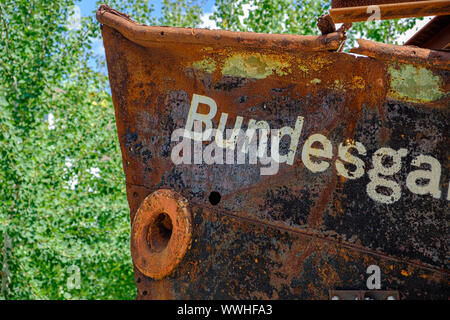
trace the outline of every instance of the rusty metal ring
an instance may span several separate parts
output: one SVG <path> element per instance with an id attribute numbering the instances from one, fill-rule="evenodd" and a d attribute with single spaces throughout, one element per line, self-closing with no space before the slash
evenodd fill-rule
<path id="1" fill-rule="evenodd" d="M 192 229 L 192 220 L 187 200 L 182 196 L 174 191 L 166 189 L 160 189 L 146 197 L 137 211 L 133 221 L 131 233 L 131 253 L 134 265 L 145 275 L 154 279 L 159 280 L 170 274 L 180 262 L 191 245 Z"/>

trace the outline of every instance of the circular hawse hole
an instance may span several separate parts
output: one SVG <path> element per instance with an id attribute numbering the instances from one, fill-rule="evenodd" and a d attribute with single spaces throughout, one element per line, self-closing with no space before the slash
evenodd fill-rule
<path id="1" fill-rule="evenodd" d="M 171 218 L 165 213 L 161 213 L 154 219 L 152 224 L 150 225 L 148 230 L 147 241 L 150 247 L 153 252 L 160 252 L 164 250 L 167 246 L 171 237 L 173 228 Z"/>
<path id="2" fill-rule="evenodd" d="M 215 191 L 214 191 L 212 192 L 211 192 L 209 196 L 209 200 L 212 205 L 216 205 L 220 202 L 221 198 L 220 193 L 219 193 Z"/>

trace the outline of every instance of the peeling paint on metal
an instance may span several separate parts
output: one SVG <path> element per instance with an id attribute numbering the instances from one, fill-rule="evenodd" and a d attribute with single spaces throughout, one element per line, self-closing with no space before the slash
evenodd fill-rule
<path id="1" fill-rule="evenodd" d="M 332 62 L 320 54 L 316 54 L 313 58 L 314 59 L 299 59 L 298 61 L 298 65 L 299 69 L 309 74 L 310 73 L 318 72 L 319 71 L 332 63 Z"/>
<path id="2" fill-rule="evenodd" d="M 193 68 L 197 70 L 201 70 L 209 73 L 213 73 L 216 69 L 216 64 L 214 60 L 210 58 L 205 58 L 205 59 L 198 61 L 197 61 L 192 64 Z"/>
<path id="3" fill-rule="evenodd" d="M 354 76 L 352 80 L 352 84 L 353 88 L 362 89 L 366 88 L 365 87 L 365 83 L 364 79 L 360 76 Z"/>
<path id="4" fill-rule="evenodd" d="M 290 73 L 289 67 L 290 65 L 288 62 L 282 61 L 277 57 L 256 53 L 254 54 L 236 54 L 226 60 L 221 73 L 225 76 L 259 79 L 263 79 L 273 74 L 283 76 Z"/>
<path id="5" fill-rule="evenodd" d="M 391 85 L 389 95 L 391 98 L 400 99 L 412 102 L 416 102 L 420 103 L 425 102 L 430 102 L 438 100 L 445 96 L 445 93 L 440 90 L 442 79 L 432 71 L 426 68 L 409 64 L 401 64 L 397 66 L 390 65 L 389 71 L 391 78 Z"/>

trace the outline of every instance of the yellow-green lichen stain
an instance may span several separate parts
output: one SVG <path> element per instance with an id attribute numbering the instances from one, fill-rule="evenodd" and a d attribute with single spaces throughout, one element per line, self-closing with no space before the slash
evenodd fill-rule
<path id="1" fill-rule="evenodd" d="M 308 58 L 302 58 L 298 59 L 298 69 L 307 74 L 313 74 L 327 67 L 332 64 L 334 63 L 328 59 L 330 58 L 323 55 L 325 54 L 321 53 L 318 53 Z"/>
<path id="2" fill-rule="evenodd" d="M 286 75 L 290 72 L 289 67 L 289 63 L 281 61 L 276 57 L 257 53 L 253 54 L 236 54 L 226 60 L 221 73 L 225 76 L 231 76 L 247 78 L 263 79 L 273 74 L 276 74 L 280 76 Z"/>
<path id="3" fill-rule="evenodd" d="M 442 80 L 430 70 L 423 67 L 417 67 L 407 64 L 400 64 L 396 66 L 390 66 L 389 69 L 391 79 L 390 84 L 390 89 L 388 93 L 388 97 L 396 99 L 406 100 L 411 102 L 424 103 L 435 101 L 440 99 L 445 96 L 444 92 L 440 90 Z"/>
<path id="4" fill-rule="evenodd" d="M 194 62 L 192 65 L 194 69 L 204 71 L 209 73 L 213 73 L 214 72 L 216 68 L 216 64 L 214 60 L 210 58 L 205 58 L 205 59 L 198 61 Z"/>

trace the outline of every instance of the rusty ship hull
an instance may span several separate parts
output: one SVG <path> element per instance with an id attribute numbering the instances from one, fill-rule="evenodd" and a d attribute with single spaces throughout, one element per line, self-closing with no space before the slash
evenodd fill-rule
<path id="1" fill-rule="evenodd" d="M 138 299 L 328 299 L 332 290 L 369 290 L 370 265 L 379 269 L 379 283 L 375 290 L 397 291 L 399 299 L 449 299 L 448 230 L 449 173 L 448 169 L 449 95 L 449 53 L 389 45 L 362 40 L 352 54 L 339 52 L 346 34 L 337 32 L 322 36 L 270 35 L 199 29 L 142 26 L 104 5 L 96 13 L 101 25 L 125 175 L 131 222 L 131 245 Z M 232 129 L 241 121 L 244 130 L 251 126 L 251 120 L 274 129 L 287 128 L 279 141 L 280 160 L 274 172 L 262 173 L 270 164 L 246 160 L 239 163 L 232 158 L 210 164 L 201 159 L 176 163 L 173 152 L 186 136 L 174 140 L 174 132 L 187 126 L 192 116 L 203 117 L 216 129 L 226 117 L 223 128 Z M 193 143 L 192 156 L 203 154 L 210 142 Z"/>

